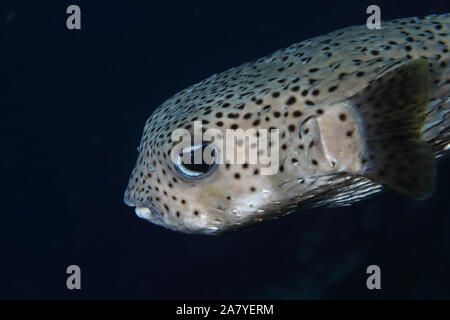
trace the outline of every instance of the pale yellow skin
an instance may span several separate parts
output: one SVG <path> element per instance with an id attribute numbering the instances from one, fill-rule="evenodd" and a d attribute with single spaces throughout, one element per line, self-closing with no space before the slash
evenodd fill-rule
<path id="1" fill-rule="evenodd" d="M 430 87 L 427 117 L 421 133 L 439 158 L 448 151 L 450 114 L 449 54 L 448 49 L 450 26 L 450 15 L 442 15 L 424 19 L 410 18 L 382 23 L 382 30 L 370 30 L 363 26 L 351 27 L 293 45 L 271 55 L 243 65 L 207 79 L 175 95 L 160 106 L 147 121 L 140 147 L 140 154 L 125 195 L 125 204 L 140 208 L 136 211 L 140 216 L 156 224 L 178 231 L 192 233 L 217 234 L 234 230 L 288 213 L 300 207 L 349 205 L 381 190 L 383 186 L 364 175 L 364 165 L 361 160 L 367 152 L 364 122 L 352 103 L 352 97 L 363 91 L 369 83 L 395 67 L 422 57 L 428 59 L 430 66 L 429 79 Z M 283 169 L 274 175 L 264 176 L 257 173 L 258 165 L 232 165 L 228 167 L 222 164 L 210 175 L 202 179 L 192 180 L 184 178 L 176 171 L 168 154 L 175 143 L 169 137 L 173 130 L 191 125 L 194 120 L 205 120 L 204 128 L 216 128 L 222 131 L 235 125 L 242 129 L 279 128 L 281 133 L 280 163 Z M 345 121 L 337 120 L 343 112 L 346 116 Z M 246 145 L 237 152 L 245 152 Z M 295 97 L 295 102 L 289 102 L 290 97 Z"/>

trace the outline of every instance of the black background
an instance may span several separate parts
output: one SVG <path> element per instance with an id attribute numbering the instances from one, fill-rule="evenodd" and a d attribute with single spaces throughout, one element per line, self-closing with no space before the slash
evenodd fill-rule
<path id="1" fill-rule="evenodd" d="M 1 142 L 0 299 L 94 299 L 150 299 L 269 298 L 274 299 L 357 298 L 450 298 L 450 205 L 447 197 L 450 168 L 448 161 L 439 166 L 439 181 L 435 195 L 427 201 L 412 201 L 389 192 L 349 208 L 309 210 L 222 237 L 193 236 L 168 231 L 137 218 L 132 210 L 123 204 L 123 193 L 137 156 L 136 150 L 145 120 L 158 105 L 178 91 L 209 76 L 305 39 L 351 25 L 365 23 L 367 5 L 379 4 L 383 20 L 450 11 L 448 0 L 408 1 L 317 1 L 13 1 L 0 3 L 0 122 Z M 382 273 L 382 291 L 367 291 L 365 269 L 372 264 L 380 265 Z M 66 266 L 78 264 L 82 270 L 82 291 L 66 290 Z M 71 31 L 66 28 L 66 7 L 71 4 L 80 5 L 82 15 L 82 30 Z"/>

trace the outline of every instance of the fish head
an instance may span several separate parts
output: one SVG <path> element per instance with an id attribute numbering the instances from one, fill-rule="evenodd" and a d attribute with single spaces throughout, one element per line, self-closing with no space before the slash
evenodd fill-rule
<path id="1" fill-rule="evenodd" d="M 272 157 L 272 164 L 269 156 L 263 164 L 248 158 L 249 152 L 258 151 L 255 147 L 261 141 L 267 142 L 267 137 L 260 138 L 268 131 L 254 129 L 247 131 L 240 129 L 235 130 L 222 128 L 202 128 L 202 122 L 196 122 L 191 126 L 184 124 L 183 128 L 169 126 L 162 136 L 159 131 L 152 129 L 156 120 L 153 115 L 145 127 L 137 162 L 130 179 L 125 195 L 125 203 L 135 208 L 136 213 L 139 217 L 172 230 L 186 233 L 211 234 L 218 234 L 242 228 L 269 218 L 270 206 L 277 209 L 280 199 L 279 188 L 274 187 L 280 183 L 278 145 L 274 142 L 270 150 L 263 150 Z M 276 142 L 279 133 L 277 132 L 271 135 Z M 234 141 L 234 146 L 227 145 L 227 141 Z"/>

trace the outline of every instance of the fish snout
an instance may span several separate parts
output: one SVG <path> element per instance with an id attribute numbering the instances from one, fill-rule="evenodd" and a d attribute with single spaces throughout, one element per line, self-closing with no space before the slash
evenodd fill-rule
<path id="1" fill-rule="evenodd" d="M 138 199 L 137 195 L 129 189 L 125 192 L 124 199 L 124 203 L 128 206 L 134 208 L 137 216 L 142 219 L 152 222 L 154 223 L 155 217 L 161 216 L 160 211 L 152 204 L 145 199 L 144 198 Z"/>

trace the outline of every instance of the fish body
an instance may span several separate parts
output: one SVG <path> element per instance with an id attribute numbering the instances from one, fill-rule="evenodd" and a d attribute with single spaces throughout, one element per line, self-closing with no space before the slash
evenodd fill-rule
<path id="1" fill-rule="evenodd" d="M 407 18 L 382 23 L 382 30 L 370 30 L 365 26 L 354 26 L 298 43 L 264 57 L 208 78 L 174 95 L 155 110 L 146 123 L 139 148 L 139 155 L 125 194 L 125 204 L 136 208 L 137 215 L 156 224 L 184 233 L 218 234 L 239 229 L 292 212 L 299 208 L 344 206 L 362 200 L 387 188 L 416 199 L 425 199 L 432 194 L 436 178 L 435 159 L 448 155 L 450 138 L 450 56 L 448 49 L 450 26 L 450 14 L 417 18 Z M 227 136 L 227 129 L 236 131 L 241 129 L 260 139 L 264 130 L 278 129 L 276 141 L 265 137 L 271 146 L 276 145 L 275 156 L 276 170 L 270 174 L 261 174 L 265 166 L 257 162 L 225 163 L 217 161 L 218 154 L 227 158 L 230 153 L 223 142 Z M 194 166 L 183 163 L 181 156 L 208 148 L 212 144 L 216 163 Z M 192 137 L 213 130 L 219 135 L 213 140 L 190 141 L 195 148 L 181 147 L 174 152 L 180 141 L 172 135 L 178 129 Z M 247 155 L 256 144 L 246 143 L 247 136 L 235 145 L 232 156 Z"/>

